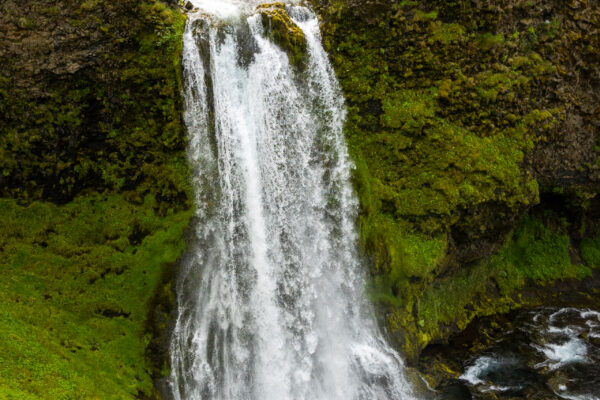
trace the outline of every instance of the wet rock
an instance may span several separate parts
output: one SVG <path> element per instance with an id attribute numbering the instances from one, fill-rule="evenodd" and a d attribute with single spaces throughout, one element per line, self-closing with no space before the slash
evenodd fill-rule
<path id="1" fill-rule="evenodd" d="M 306 39 L 302 31 L 289 16 L 283 3 L 268 3 L 257 6 L 257 12 L 260 13 L 263 26 L 267 35 L 287 53 L 291 63 L 297 66 L 301 66 L 305 62 L 307 49 Z"/>
<path id="2" fill-rule="evenodd" d="M 439 389 L 439 400 L 470 400 L 473 398 L 467 386 L 463 382 L 456 381 L 444 386 Z"/>
<path id="3" fill-rule="evenodd" d="M 405 373 L 406 377 L 410 383 L 417 398 L 425 400 L 432 400 L 436 398 L 435 393 L 432 389 L 424 376 L 415 368 L 410 368 L 406 368 Z"/>
<path id="4" fill-rule="evenodd" d="M 567 396 L 586 398 L 600 389 L 600 377 L 598 370 L 600 351 L 591 340 L 599 327 L 600 314 L 589 309 L 547 307 L 539 309 L 523 310 L 504 317 L 486 318 L 476 321 L 464 332 L 451 339 L 449 344 L 444 346 L 431 346 L 424 351 L 420 366 L 421 370 L 432 376 L 432 371 L 440 370 L 440 365 L 458 365 L 464 380 L 449 379 L 433 382 L 433 386 L 442 393 L 450 389 L 460 392 L 460 384 L 465 383 L 471 394 L 479 399 L 487 398 L 502 399 L 524 398 L 532 400 L 556 399 L 556 393 Z M 441 398 L 466 398 L 466 397 L 442 397 Z M 473 332 L 479 332 L 474 337 Z"/>
<path id="5" fill-rule="evenodd" d="M 189 0 L 185 5 L 186 10 L 191 10 L 195 7 L 193 5 Z"/>
<path id="6" fill-rule="evenodd" d="M 547 380 L 547 384 L 551 391 L 555 393 L 559 393 L 565 391 L 570 380 L 562 371 L 557 371 Z"/>

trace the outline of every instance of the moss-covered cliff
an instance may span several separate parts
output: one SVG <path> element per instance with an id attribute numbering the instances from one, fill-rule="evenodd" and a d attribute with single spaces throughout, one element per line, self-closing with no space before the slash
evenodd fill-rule
<path id="1" fill-rule="evenodd" d="M 0 346 L 0 399 L 115 399 L 152 398 L 154 391 L 152 380 L 163 369 L 161 354 L 165 348 L 160 336 L 167 323 L 172 296 L 170 288 L 172 271 L 184 248 L 191 206 L 185 153 L 185 138 L 181 118 L 180 78 L 181 38 L 185 17 L 172 5 L 153 0 L 19 1 L 7 0 L 0 3 L 0 198 Z"/>
<path id="2" fill-rule="evenodd" d="M 321 16 L 324 40 L 345 93 L 349 112 L 346 133 L 356 165 L 355 180 L 362 207 L 360 220 L 363 248 L 372 261 L 373 296 L 383 307 L 388 332 L 412 359 L 423 347 L 461 329 L 475 316 L 499 312 L 528 303 L 519 296 L 525 286 L 545 285 L 554 280 L 589 276 L 597 263 L 581 255 L 596 252 L 585 247 L 594 242 L 595 229 L 582 223 L 591 216 L 599 181 L 600 71 L 600 5 L 595 1 L 392 1 L 314 0 Z M 557 209 L 546 204 L 547 198 L 562 204 Z"/>
<path id="3" fill-rule="evenodd" d="M 140 202 L 146 192 L 156 193 L 158 201 L 186 207 L 187 198 L 182 183 L 184 136 L 180 113 L 180 64 L 181 34 L 184 23 L 183 15 L 158 1 L 107 1 L 95 0 L 56 3 L 52 1 L 37 0 L 28 2 L 4 1 L 0 7 L 0 58 L 2 65 L 0 80 L 0 149 L 0 195 L 16 197 L 25 200 L 44 198 L 64 202 L 87 188 L 128 192 L 132 200 Z"/>
<path id="4" fill-rule="evenodd" d="M 371 295 L 380 307 L 389 336 L 413 360 L 422 348 L 466 327 L 472 318 L 545 302 L 568 302 L 561 290 L 583 290 L 578 302 L 596 295 L 600 260 L 599 203 L 600 66 L 600 6 L 597 0 L 541 1 L 448 0 L 404 1 L 312 0 L 323 21 L 323 37 L 346 96 L 348 108 L 347 139 L 356 165 L 355 184 L 362 206 L 360 219 L 361 243 L 371 265 Z M 154 395 L 151 378 L 162 369 L 160 332 L 167 323 L 171 272 L 184 247 L 184 232 L 191 214 L 180 97 L 180 38 L 185 18 L 170 4 L 153 0 L 82 0 L 65 2 L 4 0 L 0 6 L 0 293 L 0 398 L 147 398 Z M 271 33 L 299 66 L 302 62 L 303 40 L 281 16 L 280 5 L 264 8 L 265 23 L 277 20 Z M 591 276 L 590 285 L 580 285 L 582 278 Z"/>

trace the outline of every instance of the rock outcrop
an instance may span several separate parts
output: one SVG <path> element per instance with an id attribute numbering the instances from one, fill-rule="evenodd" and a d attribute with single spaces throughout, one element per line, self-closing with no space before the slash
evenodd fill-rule
<path id="1" fill-rule="evenodd" d="M 307 47 L 306 40 L 302 31 L 291 19 L 287 13 L 284 3 L 266 3 L 258 6 L 257 10 L 261 17 L 261 21 L 267 35 L 287 53 L 291 63 L 296 66 L 300 66 L 305 62 Z"/>

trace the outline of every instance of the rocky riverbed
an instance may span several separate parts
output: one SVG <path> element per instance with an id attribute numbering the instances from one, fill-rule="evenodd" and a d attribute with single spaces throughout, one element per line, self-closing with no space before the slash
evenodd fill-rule
<path id="1" fill-rule="evenodd" d="M 436 385 L 441 399 L 561 399 L 594 400 L 600 398 L 600 312 L 594 309 L 545 307 L 523 310 L 499 318 L 477 321 L 471 328 L 471 332 L 480 334 L 470 339 L 467 332 L 446 347 L 431 348 L 426 354 L 428 368 L 437 368 L 438 376 L 445 375 Z"/>

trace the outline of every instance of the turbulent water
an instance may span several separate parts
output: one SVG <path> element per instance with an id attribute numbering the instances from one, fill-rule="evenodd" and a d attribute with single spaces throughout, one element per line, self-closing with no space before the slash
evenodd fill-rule
<path id="1" fill-rule="evenodd" d="M 573 308 L 556 309 L 552 308 L 522 311 L 515 319 L 515 329 L 505 334 L 494 346 L 475 359 L 471 361 L 460 378 L 468 385 L 475 398 L 488 398 L 486 394 L 493 393 L 495 398 L 504 399 L 524 398 L 533 399 L 600 400 L 600 312 Z"/>
<path id="2" fill-rule="evenodd" d="M 194 183 L 198 206 L 193 246 L 181 270 L 177 287 L 179 312 L 171 347 L 172 361 L 171 389 L 175 399 L 293 400 L 407 399 L 413 396 L 403 376 L 403 362 L 385 342 L 377 328 L 363 292 L 365 282 L 356 247 L 357 202 L 351 190 L 349 162 L 342 131 L 345 114 L 342 94 L 322 46 L 316 16 L 306 8 L 288 5 L 287 12 L 307 37 L 308 59 L 305 70 L 292 67 L 285 52 L 266 37 L 259 15 L 253 15 L 249 2 L 195 0 L 200 12 L 190 13 L 184 38 L 185 121 L 190 135 L 189 157 L 194 168 Z"/>

